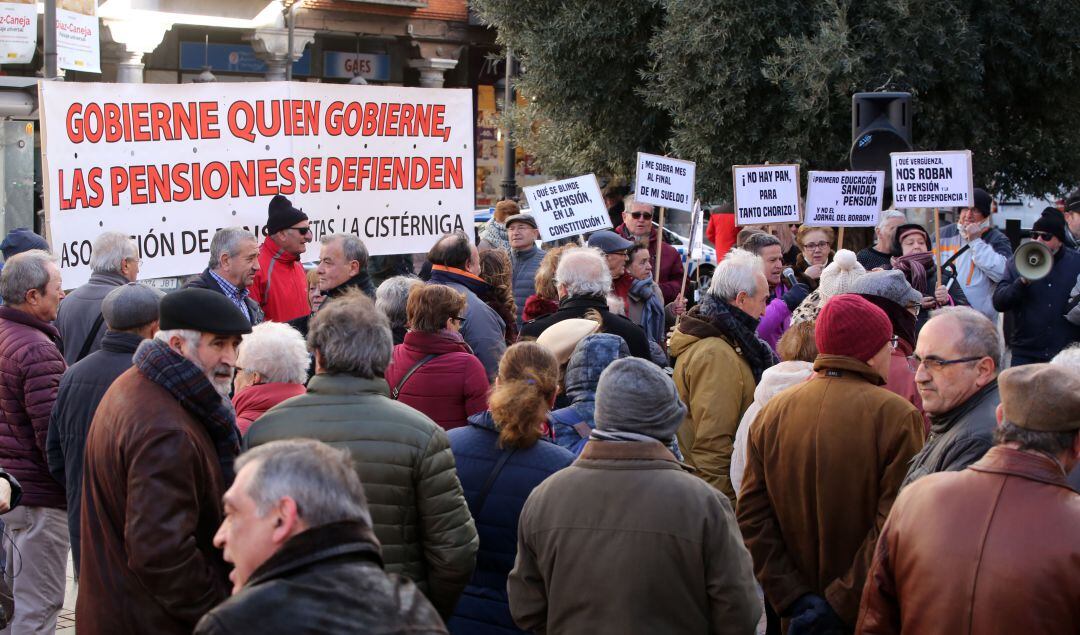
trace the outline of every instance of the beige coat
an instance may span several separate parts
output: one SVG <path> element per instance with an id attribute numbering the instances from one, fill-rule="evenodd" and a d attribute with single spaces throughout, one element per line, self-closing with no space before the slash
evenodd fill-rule
<path id="1" fill-rule="evenodd" d="M 732 343 L 708 322 L 685 317 L 670 339 L 669 352 L 676 360 L 673 378 L 680 397 L 688 408 L 686 418 L 676 434 L 685 462 L 695 468 L 698 475 L 728 497 L 734 506 L 735 492 L 730 481 L 730 466 L 735 436 L 743 413 L 753 404 L 755 384 L 750 366 L 736 351 Z"/>

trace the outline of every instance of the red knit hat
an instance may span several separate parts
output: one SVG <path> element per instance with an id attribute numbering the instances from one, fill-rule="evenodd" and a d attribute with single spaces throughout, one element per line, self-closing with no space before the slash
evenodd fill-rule
<path id="1" fill-rule="evenodd" d="M 823 354 L 847 356 L 866 362 L 881 350 L 891 339 L 893 332 L 891 323 L 886 313 L 881 309 L 862 297 L 852 294 L 842 294 L 833 297 L 827 301 L 818 316 L 815 327 L 815 340 L 819 353 Z"/>

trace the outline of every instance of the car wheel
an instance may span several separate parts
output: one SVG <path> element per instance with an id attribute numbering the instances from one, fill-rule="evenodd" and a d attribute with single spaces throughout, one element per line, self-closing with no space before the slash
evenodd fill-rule
<path id="1" fill-rule="evenodd" d="M 699 272 L 695 279 L 698 280 L 698 289 L 703 292 L 709 288 L 714 271 L 714 265 L 703 265 L 699 267 Z"/>

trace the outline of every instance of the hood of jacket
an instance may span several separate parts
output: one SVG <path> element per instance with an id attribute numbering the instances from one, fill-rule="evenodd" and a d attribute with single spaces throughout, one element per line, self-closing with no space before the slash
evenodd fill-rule
<path id="1" fill-rule="evenodd" d="M 264 412 L 285 400 L 306 393 L 304 384 L 276 382 L 251 385 L 241 390 L 234 395 L 232 401 L 238 417 L 246 415 L 250 412 Z"/>
<path id="2" fill-rule="evenodd" d="M 585 337 L 576 347 L 568 363 L 564 381 L 565 391 L 572 403 L 594 400 L 596 388 L 601 374 L 614 360 L 630 356 L 629 349 L 624 339 L 615 335 L 603 333 L 597 333 Z"/>
<path id="3" fill-rule="evenodd" d="M 669 341 L 669 352 L 672 357 L 678 357 L 700 340 L 710 337 L 718 337 L 726 339 L 723 333 L 706 319 L 703 318 L 692 308 L 691 311 L 684 315 L 680 321 L 678 326 Z"/>
<path id="4" fill-rule="evenodd" d="M 813 367 L 815 372 L 820 372 L 826 376 L 837 376 L 848 373 L 860 376 L 875 385 L 881 386 L 886 383 L 880 374 L 866 363 L 852 357 L 838 355 L 818 354 Z"/>
<path id="5" fill-rule="evenodd" d="M 754 397 L 756 403 L 762 406 L 780 392 L 805 380 L 812 376 L 814 371 L 812 363 L 803 361 L 784 361 L 765 370 L 762 375 L 761 379 L 755 388 Z"/>

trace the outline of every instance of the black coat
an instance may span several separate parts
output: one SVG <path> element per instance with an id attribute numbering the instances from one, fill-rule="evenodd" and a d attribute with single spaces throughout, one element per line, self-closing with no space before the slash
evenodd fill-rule
<path id="1" fill-rule="evenodd" d="M 201 274 L 190 279 L 183 285 L 183 288 L 197 288 L 208 289 L 212 291 L 226 295 L 225 292 L 211 274 L 208 267 Z M 249 296 L 244 298 L 244 302 L 247 308 L 252 326 L 259 324 L 265 320 L 265 315 L 258 303 Z"/>
<path id="2" fill-rule="evenodd" d="M 434 608 L 417 588 L 408 580 L 383 571 L 379 547 L 371 530 L 356 522 L 343 521 L 310 529 L 288 539 L 280 549 L 255 570 L 242 589 L 203 617 L 194 630 L 195 635 L 219 635 L 249 633 L 264 635 L 312 633 L 327 635 L 362 633 L 399 634 L 446 634 L 446 629 Z"/>
<path id="3" fill-rule="evenodd" d="M 62 377 L 49 423 L 47 442 L 48 467 L 54 478 L 65 485 L 69 528 L 74 565 L 78 570 L 80 553 L 79 547 L 81 498 L 85 445 L 88 431 L 96 410 L 104 395 L 115 379 L 132 366 L 132 357 L 143 338 L 135 334 L 108 330 L 102 340 L 101 348 L 69 368 Z"/>
<path id="4" fill-rule="evenodd" d="M 324 297 L 323 304 L 342 295 L 351 289 L 359 289 L 366 295 L 373 299 L 375 298 L 375 289 L 366 270 L 362 270 L 359 274 L 350 278 L 336 287 L 330 289 L 323 293 Z M 289 321 L 288 324 L 297 330 L 306 337 L 309 329 L 309 323 L 315 312 L 311 313 Z"/>
<path id="5" fill-rule="evenodd" d="M 572 318 L 584 318 L 588 311 L 595 310 L 600 313 L 603 323 L 603 332 L 620 336 L 626 341 L 631 355 L 651 361 L 647 336 L 642 328 L 627 318 L 609 311 L 605 299 L 601 296 L 574 296 L 564 298 L 560 301 L 558 310 L 554 313 L 526 322 L 522 327 L 520 334 L 523 338 L 536 338 L 553 324 Z"/>

